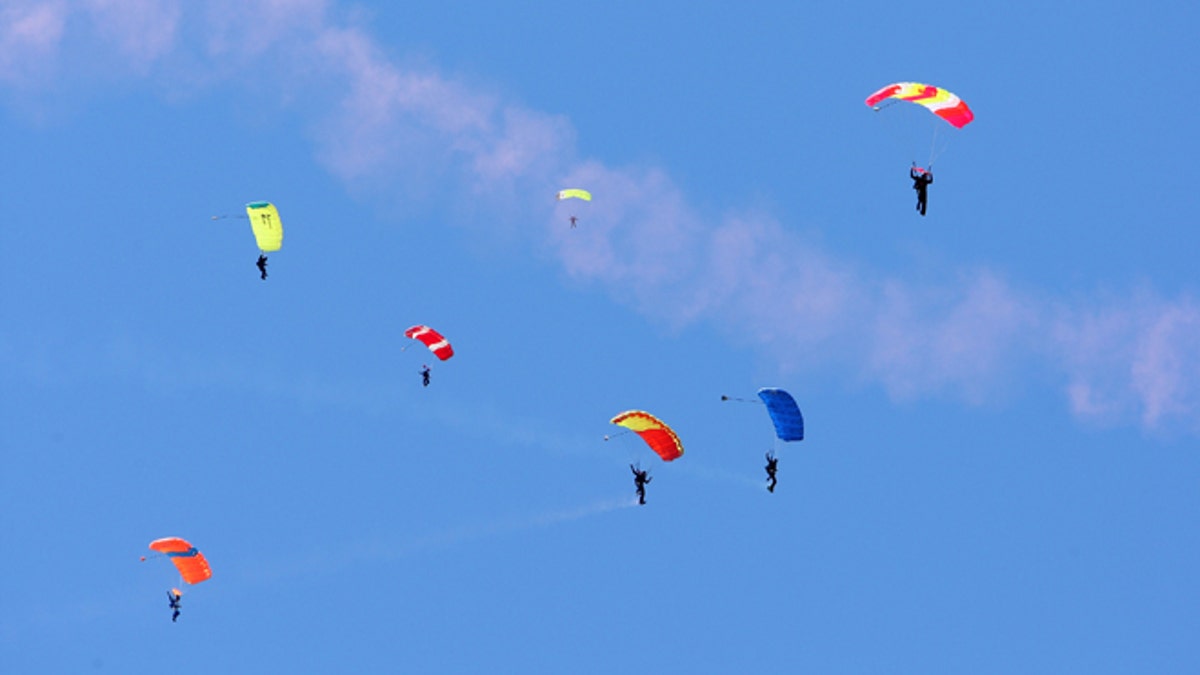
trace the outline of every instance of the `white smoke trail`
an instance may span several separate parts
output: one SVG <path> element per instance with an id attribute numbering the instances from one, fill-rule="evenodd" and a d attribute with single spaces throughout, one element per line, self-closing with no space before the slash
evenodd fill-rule
<path id="1" fill-rule="evenodd" d="M 274 562 L 270 568 L 254 568 L 243 575 L 253 582 L 273 582 L 292 578 L 324 575 L 359 564 L 375 564 L 392 561 L 483 539 L 488 539 L 525 531 L 541 529 L 590 517 L 637 506 L 637 497 L 622 497 L 598 500 L 581 506 L 557 508 L 539 513 L 514 516 L 448 528 L 427 535 L 408 538 L 404 537 L 382 536 L 375 539 L 341 546 L 334 550 L 299 557 L 296 562 Z"/>
<path id="2" fill-rule="evenodd" d="M 753 478 L 746 474 L 696 463 L 694 460 L 685 464 L 681 462 L 678 467 L 672 467 L 673 470 L 699 478 L 706 481 L 717 482 L 755 491 L 766 491 L 766 484 L 765 471 L 762 479 Z"/>
<path id="3" fill-rule="evenodd" d="M 625 498 L 600 500 L 583 506 L 557 509 L 541 513 L 514 517 L 454 528 L 406 542 L 385 543 L 382 548 L 373 550 L 373 558 L 394 559 L 433 549 L 444 548 L 471 541 L 524 531 L 548 527 L 638 505 L 637 498 Z"/>

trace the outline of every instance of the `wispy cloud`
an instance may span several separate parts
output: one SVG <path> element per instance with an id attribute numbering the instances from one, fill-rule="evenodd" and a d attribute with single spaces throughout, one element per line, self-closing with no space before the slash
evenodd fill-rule
<path id="1" fill-rule="evenodd" d="M 1146 291 L 1139 291 L 1124 299 L 1107 298 L 1105 303 L 1086 307 L 1058 307 L 1050 334 L 1055 349 L 1054 356 L 1066 371 L 1068 397 L 1073 412 L 1082 417 L 1109 423 L 1119 422 L 1133 412 L 1147 428 L 1158 428 L 1179 419 L 1192 431 L 1200 430 L 1200 353 L 1200 306 L 1190 296 L 1170 301 Z"/>
<path id="2" fill-rule="evenodd" d="M 313 47 L 319 52 L 325 73 L 343 95 L 321 119 L 316 137 L 318 156 L 337 175 L 350 183 L 371 182 L 379 177 L 401 174 L 415 181 L 447 178 L 473 194 L 502 199 L 535 184 L 550 185 L 559 165 L 574 146 L 574 132 L 564 118 L 535 111 L 444 77 L 426 66 L 402 68 L 391 61 L 366 32 L 356 28 L 327 26 L 314 35 Z"/>
<path id="3" fill-rule="evenodd" d="M 1163 298 L 1146 291 L 1066 300 L 1015 285 L 994 269 L 957 269 L 939 285 L 917 285 L 824 249 L 763 213 L 700 214 L 665 169 L 651 166 L 612 167 L 597 159 L 579 158 L 571 123 L 422 65 L 403 64 L 334 3 L 321 0 L 251 0 L 212 3 L 206 10 L 147 0 L 89 0 L 80 7 L 62 2 L 7 2 L 0 11 L 0 81 L 17 84 L 54 59 L 71 18 L 90 23 L 99 40 L 129 60 L 163 59 L 179 43 L 203 44 L 210 73 L 229 73 L 228 62 L 255 62 L 306 93 L 304 114 L 313 116 L 316 157 L 347 183 L 448 183 L 545 220 L 530 248 L 550 253 L 568 276 L 604 287 L 633 308 L 680 328 L 700 321 L 725 329 L 730 339 L 753 346 L 784 369 L 839 367 L 901 399 L 948 393 L 973 403 L 991 400 L 1023 371 L 1036 370 L 1039 380 L 1057 383 L 1071 412 L 1084 419 L 1157 428 L 1178 424 L 1200 430 L 1200 347 L 1193 338 L 1200 327 L 1200 307 L 1189 297 Z M 553 188 L 586 185 L 598 198 L 587 205 L 552 204 Z M 588 224 L 573 231 L 562 227 L 569 208 Z M 147 36 L 150 23 L 167 29 Z"/>
<path id="4" fill-rule="evenodd" d="M 1167 305 L 1154 311 L 1139 333 L 1135 356 L 1131 369 L 1133 389 L 1143 400 L 1143 423 L 1154 427 L 1164 420 L 1179 416 L 1193 416 L 1200 407 L 1200 395 L 1196 384 L 1200 379 L 1200 349 L 1197 344 L 1197 337 L 1200 333 L 1200 309 L 1190 302 Z"/>
<path id="5" fill-rule="evenodd" d="M 112 44 L 130 62 L 142 69 L 148 68 L 151 63 L 174 49 L 182 12 L 179 0 L 85 0 L 84 4 L 99 35 Z"/>
<path id="6" fill-rule="evenodd" d="M 986 398 L 996 375 L 1015 363 L 1029 349 L 1022 343 L 1027 336 L 1035 334 L 1042 320 L 1038 303 L 1017 293 L 995 274 L 980 269 L 955 280 L 949 289 L 918 289 L 893 281 L 885 282 L 876 303 L 870 360 L 871 372 L 882 380 L 893 395 L 904 397 L 951 387 L 970 400 L 981 401 Z"/>
<path id="7" fill-rule="evenodd" d="M 50 70 L 64 33 L 68 11 L 66 2 L 10 0 L 0 5 L 0 81 L 12 85 L 28 85 Z"/>

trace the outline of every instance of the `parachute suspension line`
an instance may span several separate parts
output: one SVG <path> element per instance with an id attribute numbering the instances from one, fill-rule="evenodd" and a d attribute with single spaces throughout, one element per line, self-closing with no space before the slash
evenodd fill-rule
<path id="1" fill-rule="evenodd" d="M 930 150 L 927 168 L 931 168 L 936 159 L 940 156 L 943 148 L 939 148 L 939 142 L 942 132 L 941 125 L 935 120 L 931 141 Z"/>
<path id="2" fill-rule="evenodd" d="M 632 446 L 628 444 L 622 444 L 626 449 L 627 461 L 640 469 L 641 459 L 641 455 L 636 446 Z M 622 431 L 607 434 L 602 438 L 605 442 L 634 432 L 629 429 L 623 429 Z"/>
<path id="3" fill-rule="evenodd" d="M 878 117 L 883 128 L 885 137 L 899 155 L 909 158 L 914 165 L 920 149 L 920 145 L 915 145 L 907 139 L 908 133 L 907 125 L 894 115 L 883 114 Z M 897 99 L 888 99 L 874 106 L 873 110 L 878 114 L 883 110 L 899 103 Z"/>
<path id="4" fill-rule="evenodd" d="M 735 401 L 745 403 L 750 403 L 758 405 L 763 405 L 763 401 L 759 400 L 744 399 L 742 398 L 723 395 L 721 397 L 721 401 Z"/>
<path id="5" fill-rule="evenodd" d="M 935 125 L 931 138 L 930 149 L 928 159 L 926 164 L 926 168 L 932 165 L 935 158 L 938 133 L 937 127 Z"/>

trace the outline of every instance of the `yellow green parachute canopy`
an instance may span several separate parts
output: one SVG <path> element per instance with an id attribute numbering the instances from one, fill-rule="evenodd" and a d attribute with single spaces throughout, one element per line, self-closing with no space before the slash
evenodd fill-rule
<path id="1" fill-rule="evenodd" d="M 276 207 L 268 201 L 248 202 L 246 209 L 258 247 L 263 253 L 277 251 L 281 248 L 283 237 L 283 230 L 281 221 Z"/>
<path id="2" fill-rule="evenodd" d="M 581 199 L 587 201 L 592 201 L 592 194 L 586 190 L 575 188 L 566 189 L 560 190 L 557 195 L 557 199 L 560 200 L 571 198 Z"/>

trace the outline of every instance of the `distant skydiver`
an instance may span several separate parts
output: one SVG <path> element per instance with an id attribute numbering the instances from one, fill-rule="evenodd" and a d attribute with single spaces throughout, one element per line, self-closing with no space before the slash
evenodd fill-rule
<path id="1" fill-rule="evenodd" d="M 429 386 L 430 382 L 430 376 L 431 372 L 428 365 L 423 364 L 421 372 L 422 377 L 423 381 L 423 386 Z"/>
<path id="2" fill-rule="evenodd" d="M 575 188 L 567 188 L 559 191 L 555 199 L 560 201 L 566 199 L 577 199 L 588 202 L 592 201 L 592 195 L 586 190 Z M 572 229 L 576 227 L 577 219 L 576 215 L 569 215 L 569 221 Z"/>
<path id="3" fill-rule="evenodd" d="M 769 482 L 768 491 L 773 493 L 777 483 L 776 474 L 778 460 L 773 454 L 773 452 L 768 452 L 765 456 L 767 461 L 766 470 Z"/>
<path id="4" fill-rule="evenodd" d="M 652 481 L 652 477 L 648 476 L 648 472 L 644 470 L 640 470 L 631 464 L 630 467 L 635 479 L 635 484 L 640 506 L 645 504 L 645 485 Z"/>
<path id="5" fill-rule="evenodd" d="M 768 492 L 775 492 L 775 472 L 776 468 L 779 468 L 779 458 L 776 458 L 774 451 L 767 453 L 767 479 L 770 484 L 766 486 Z"/>
<path id="6" fill-rule="evenodd" d="M 256 265 L 260 271 L 262 280 L 267 280 L 267 257 L 260 254 L 256 263 Z"/>
<path id="7" fill-rule="evenodd" d="M 172 620 L 175 623 L 181 612 L 181 594 L 174 589 L 172 589 L 167 592 L 169 597 L 170 607 L 173 611 Z"/>
<path id="8" fill-rule="evenodd" d="M 910 170 L 910 177 L 914 182 L 913 189 L 917 191 L 917 202 L 916 209 L 923 217 L 926 213 L 927 195 L 927 188 L 933 181 L 932 171 L 913 166 Z"/>

